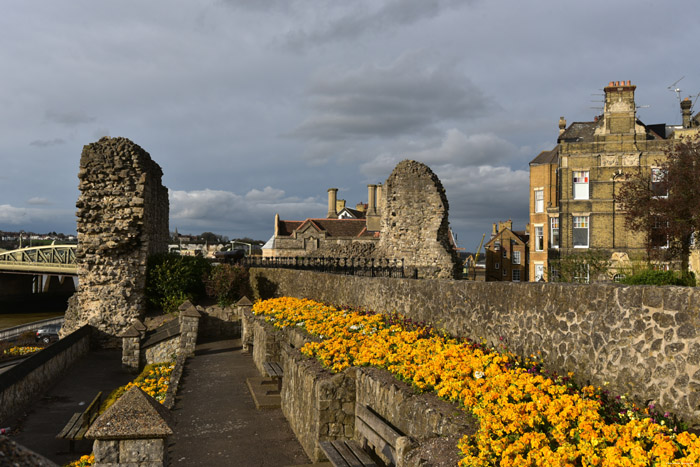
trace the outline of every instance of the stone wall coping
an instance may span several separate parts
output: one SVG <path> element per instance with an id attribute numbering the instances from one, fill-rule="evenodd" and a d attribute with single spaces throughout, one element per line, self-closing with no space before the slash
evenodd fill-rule
<path id="1" fill-rule="evenodd" d="M 135 327 L 134 325 L 133 325 L 129 327 L 118 337 L 125 338 L 133 338 L 138 337 L 139 339 L 141 335 L 140 333 Z"/>
<path id="2" fill-rule="evenodd" d="M 143 322 L 137 318 L 133 320 L 132 325 L 133 328 L 140 332 L 144 332 L 148 329 L 147 328 Z"/>
<path id="3" fill-rule="evenodd" d="M 180 317 L 183 318 L 187 317 L 188 318 L 199 318 L 202 316 L 201 312 L 194 307 L 194 305 L 180 311 Z"/>
<path id="4" fill-rule="evenodd" d="M 171 417 L 168 409 L 150 396 L 137 386 L 133 386 L 102 414 L 98 417 L 84 436 L 89 439 L 110 440 L 166 438 L 174 433 L 171 424 Z"/>
<path id="5" fill-rule="evenodd" d="M 180 323 L 176 320 L 172 320 L 163 324 L 154 330 L 147 334 L 141 343 L 141 347 L 144 348 L 149 347 L 168 339 L 179 335 L 181 331 Z"/>
<path id="6" fill-rule="evenodd" d="M 2 465 L 14 466 L 25 465 L 23 466 L 44 467 L 59 467 L 55 463 L 4 436 L 0 436 L 0 453 L 2 453 Z"/>
<path id="7" fill-rule="evenodd" d="M 252 306 L 253 304 L 247 296 L 243 296 L 235 305 L 238 306 Z"/>

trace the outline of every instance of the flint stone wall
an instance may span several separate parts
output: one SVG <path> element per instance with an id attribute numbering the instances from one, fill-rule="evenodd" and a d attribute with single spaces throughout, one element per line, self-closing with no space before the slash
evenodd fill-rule
<path id="1" fill-rule="evenodd" d="M 457 254 L 450 245 L 448 215 L 449 206 L 442 183 L 429 167 L 419 162 L 408 160 L 404 160 L 395 167 L 385 184 L 380 202 L 381 218 L 381 235 L 374 255 L 380 257 L 404 259 L 406 267 L 416 268 L 420 278 L 456 278 L 459 272 Z"/>
<path id="2" fill-rule="evenodd" d="M 454 335 L 486 340 L 497 345 L 502 340 L 515 354 L 526 355 L 540 352 L 547 368 L 559 372 L 574 371 L 577 381 L 601 386 L 607 381 L 612 394 L 630 394 L 639 404 L 651 399 L 660 407 L 700 426 L 700 289 L 683 287 L 627 286 L 612 284 L 509 283 L 356 277 L 292 270 L 253 268 L 249 274 L 257 297 L 259 285 L 276 296 L 295 296 L 341 305 L 357 306 L 379 311 L 396 311 L 418 321 L 428 321 Z"/>
<path id="3" fill-rule="evenodd" d="M 106 137 L 83 148 L 78 176 L 80 193 L 77 203 L 78 246 L 76 256 L 78 270 L 79 286 L 76 297 L 66 314 L 63 333 L 68 333 L 85 324 L 90 324 L 100 331 L 104 339 L 111 340 L 129 326 L 134 318 L 141 318 L 145 310 L 145 281 L 146 259 L 151 254 L 167 251 L 169 203 L 167 189 L 161 184 L 162 170 L 146 151 L 126 138 L 112 138 Z"/>

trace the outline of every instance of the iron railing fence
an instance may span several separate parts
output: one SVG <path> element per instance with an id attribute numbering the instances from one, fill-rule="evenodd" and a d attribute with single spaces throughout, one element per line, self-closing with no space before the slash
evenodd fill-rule
<path id="1" fill-rule="evenodd" d="M 270 257 L 248 256 L 241 260 L 243 264 L 248 267 L 282 268 L 289 269 L 307 270 L 337 274 L 373 277 L 385 277 L 402 278 L 413 277 L 413 275 L 407 275 L 404 266 L 404 259 L 367 258 L 357 257 Z"/>

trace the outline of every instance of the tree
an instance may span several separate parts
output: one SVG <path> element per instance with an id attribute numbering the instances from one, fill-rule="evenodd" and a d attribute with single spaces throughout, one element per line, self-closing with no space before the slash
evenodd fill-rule
<path id="1" fill-rule="evenodd" d="M 648 259 L 654 254 L 664 253 L 667 259 L 680 259 L 682 275 L 688 274 L 688 263 L 691 244 L 694 232 L 700 231 L 700 157 L 700 139 L 682 139 L 670 150 L 665 161 L 656 161 L 657 166 L 650 171 L 645 171 L 639 168 L 637 172 L 628 175 L 620 190 L 619 200 L 625 211 L 625 224 L 628 229 L 641 232 L 645 235 Z M 664 251 L 658 246 L 668 246 Z"/>

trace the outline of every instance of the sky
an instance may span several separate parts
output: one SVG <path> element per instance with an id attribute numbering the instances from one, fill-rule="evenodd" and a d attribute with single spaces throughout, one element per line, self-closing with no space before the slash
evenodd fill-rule
<path id="1" fill-rule="evenodd" d="M 196 234 L 209 231 L 232 238 L 249 237 L 266 241 L 272 234 L 275 213 L 288 220 L 326 216 L 328 188 L 335 187 L 350 206 L 367 201 L 367 184 L 383 183 L 400 160 L 411 159 L 426 163 L 442 180 L 449 202 L 449 221 L 461 247 L 473 251 L 495 221 L 513 219 L 514 229 L 524 229 L 528 218 L 528 163 L 542 151 L 555 147 L 559 120 L 590 121 L 602 111 L 603 88 L 610 81 L 630 80 L 636 87 L 637 116 L 645 123 L 680 123 L 679 98 L 700 94 L 700 67 L 697 44 L 700 2 L 635 0 L 568 2 L 549 0 L 357 0 L 350 2 L 322 0 L 76 1 L 5 1 L 0 21 L 0 230 L 75 233 L 79 159 L 83 146 L 106 136 L 124 136 L 144 148 L 162 168 L 170 199 L 170 230 Z"/>

